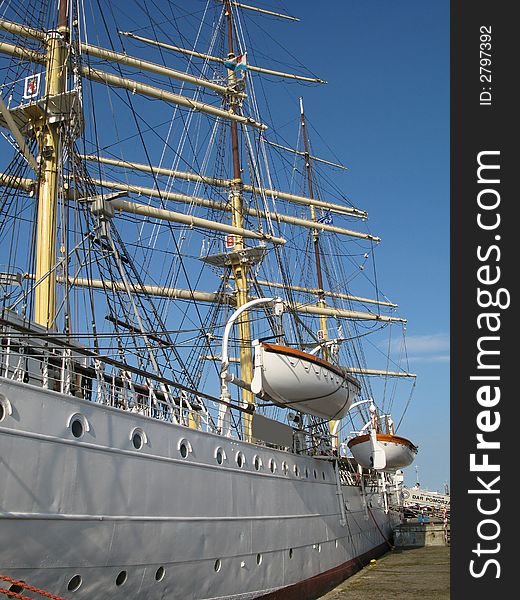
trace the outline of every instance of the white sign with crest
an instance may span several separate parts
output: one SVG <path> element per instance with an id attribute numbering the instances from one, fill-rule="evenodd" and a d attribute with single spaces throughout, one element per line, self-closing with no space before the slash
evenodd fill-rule
<path id="1" fill-rule="evenodd" d="M 23 94 L 24 99 L 31 99 L 36 97 L 39 95 L 41 74 L 39 73 L 25 78 L 24 89 L 24 96 Z"/>

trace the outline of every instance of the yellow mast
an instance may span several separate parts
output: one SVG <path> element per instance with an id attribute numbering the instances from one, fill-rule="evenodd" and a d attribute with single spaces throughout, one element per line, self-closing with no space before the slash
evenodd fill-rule
<path id="1" fill-rule="evenodd" d="M 36 278 L 37 284 L 35 288 L 35 321 L 49 330 L 55 326 L 56 308 L 56 261 L 58 176 L 61 148 L 59 131 L 57 123 L 49 123 L 45 113 L 37 125 L 37 136 L 41 166 L 38 196 L 38 208 L 36 246 Z M 45 94 L 46 99 L 65 92 L 66 72 L 66 53 L 65 40 L 68 34 L 66 7 L 66 0 L 60 0 L 59 11 L 59 24 L 57 30 L 49 33 L 47 37 L 47 52 Z"/>
<path id="2" fill-rule="evenodd" d="M 238 129 L 236 121 L 230 121 L 233 164 L 233 181 L 230 188 L 230 197 L 232 220 L 232 226 L 239 228 L 244 228 L 244 212 L 242 190 L 243 186 L 240 163 L 238 137 Z M 244 311 L 238 319 L 238 328 L 240 344 L 240 378 L 247 384 L 251 384 L 253 367 L 251 337 L 248 312 Z M 236 305 L 238 309 L 248 301 L 248 266 L 246 262 L 240 262 L 236 259 L 231 263 L 235 282 Z M 226 0 L 227 31 L 228 37 L 228 59 L 234 58 L 233 23 L 230 1 Z M 252 441 L 252 414 L 243 413 L 244 425 L 244 436 L 246 441 Z M 244 404 L 251 405 L 255 403 L 254 396 L 250 390 L 242 389 L 242 399 Z M 234 254 L 244 249 L 244 240 L 242 236 L 235 236 Z M 231 95 L 229 110 L 232 114 L 238 112 L 238 100 L 236 95 Z M 236 75 L 232 69 L 228 69 L 228 87 L 233 89 L 236 84 Z"/>

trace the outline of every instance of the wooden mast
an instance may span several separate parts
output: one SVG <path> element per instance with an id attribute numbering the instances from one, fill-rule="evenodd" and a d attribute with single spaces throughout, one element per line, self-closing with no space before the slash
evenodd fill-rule
<path id="1" fill-rule="evenodd" d="M 243 186 L 241 171 L 239 151 L 238 130 L 237 121 L 230 121 L 233 167 L 233 181 L 230 188 L 230 199 L 232 219 L 232 225 L 238 228 L 244 228 L 244 211 L 242 190 Z M 248 312 L 246 310 L 238 319 L 240 366 L 240 378 L 247 384 L 251 384 L 253 367 L 251 338 Z M 242 236 L 235 236 L 235 243 L 233 248 L 236 258 L 232 262 L 232 267 L 235 283 L 236 305 L 238 309 L 248 301 L 248 263 L 238 261 L 238 252 L 244 249 L 244 240 Z M 225 3 L 227 22 L 228 52 L 228 60 L 235 58 L 233 34 L 233 19 L 230 0 Z M 252 440 L 252 415 L 244 413 L 244 436 L 247 442 Z M 242 389 L 242 400 L 245 405 L 251 405 L 255 403 L 254 396 L 250 390 Z M 236 95 L 230 95 L 229 111 L 234 114 L 238 112 L 238 100 Z M 232 69 L 228 69 L 228 87 L 233 89 L 236 84 L 236 74 Z"/>
<path id="2" fill-rule="evenodd" d="M 317 284 L 318 288 L 317 293 L 318 299 L 317 306 L 321 308 L 327 307 L 324 298 L 323 273 L 322 274 L 321 255 L 319 241 L 319 229 L 312 229 L 314 254 L 317 278 Z M 302 132 L 304 147 L 305 168 L 307 177 L 308 186 L 308 190 L 310 198 L 314 198 L 310 152 L 302 97 L 300 97 L 300 111 Z M 319 318 L 321 338 L 324 342 L 328 339 L 327 318 L 324 314 L 320 314 Z M 330 352 L 328 346 L 324 345 L 322 351 L 323 359 L 330 360 Z M 315 206 L 310 205 L 311 221 L 317 222 Z M 336 432 L 336 421 L 332 419 L 329 423 L 329 428 L 331 433 Z M 337 448 L 337 437 L 332 438 L 333 447 Z"/>
<path id="3" fill-rule="evenodd" d="M 301 123 L 304 146 L 305 167 L 306 171 L 310 198 L 314 199 L 310 154 L 307 134 L 303 104 L 303 98 L 300 96 L 300 105 Z M 319 231 L 313 228 L 313 242 L 316 268 L 318 288 L 318 305 L 323 307 L 324 301 L 324 294 L 323 281 L 319 243 Z M 315 207 L 310 204 L 311 221 L 317 221 Z M 320 326 L 324 332 L 326 340 L 326 319 L 322 323 L 320 318 Z"/>
<path id="4" fill-rule="evenodd" d="M 315 262 L 316 269 L 318 290 L 317 289 L 318 300 L 317 305 L 321 307 L 325 306 L 322 268 L 321 263 L 321 257 L 319 243 L 319 229 L 313 229 L 312 231 Z M 314 199 L 311 163 L 308 139 L 306 131 L 306 127 L 303 103 L 303 98 L 300 96 L 300 107 L 301 123 L 304 146 L 305 167 L 307 176 L 308 188 L 310 198 Z M 327 323 L 326 316 L 321 315 L 319 320 L 320 324 L 320 328 L 323 333 L 323 340 L 328 340 Z M 311 220 L 317 222 L 315 207 L 311 203 L 310 208 Z M 328 350 L 325 345 L 324 350 L 325 355 L 324 358 L 328 359 Z"/>
<path id="5" fill-rule="evenodd" d="M 59 168 L 61 160 L 61 145 L 58 124 L 49 122 L 45 113 L 37 125 L 37 136 L 41 166 L 39 185 L 36 245 L 36 278 L 37 284 L 35 288 L 35 321 L 48 329 L 55 328 L 56 308 L 56 268 L 57 208 Z M 46 42 L 47 46 L 45 97 L 47 99 L 65 92 L 66 72 L 66 50 L 65 41 L 68 35 L 67 16 L 67 0 L 60 0 L 59 5 L 58 27 L 56 31 L 49 32 Z"/>

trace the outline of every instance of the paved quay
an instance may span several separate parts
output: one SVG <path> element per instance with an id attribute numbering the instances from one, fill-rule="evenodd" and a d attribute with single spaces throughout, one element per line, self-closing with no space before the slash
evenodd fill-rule
<path id="1" fill-rule="evenodd" d="M 450 546 L 397 547 L 390 551 L 343 582 L 333 590 L 320 598 L 322 600 L 389 600 L 445 600 L 450 598 Z"/>

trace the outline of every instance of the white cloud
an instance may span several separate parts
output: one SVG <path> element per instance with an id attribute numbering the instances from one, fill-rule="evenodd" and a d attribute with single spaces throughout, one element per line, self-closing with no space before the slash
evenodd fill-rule
<path id="1" fill-rule="evenodd" d="M 409 353 L 422 354 L 442 353 L 449 352 L 450 344 L 449 336 L 444 333 L 436 333 L 438 334 L 409 336 L 406 337 L 406 346 Z"/>
<path id="2" fill-rule="evenodd" d="M 440 354 L 436 355 L 434 354 L 432 355 L 409 355 L 408 360 L 415 363 L 420 362 L 438 362 L 440 363 L 445 362 L 449 362 L 450 358 L 450 354 Z"/>
<path id="3" fill-rule="evenodd" d="M 450 342 L 449 335 L 445 333 L 437 333 L 433 334 L 425 335 L 406 336 L 406 351 L 409 362 L 448 362 L 450 358 L 449 352 L 450 348 Z M 400 354 L 403 350 L 402 339 L 395 339 L 392 343 L 392 352 Z"/>

